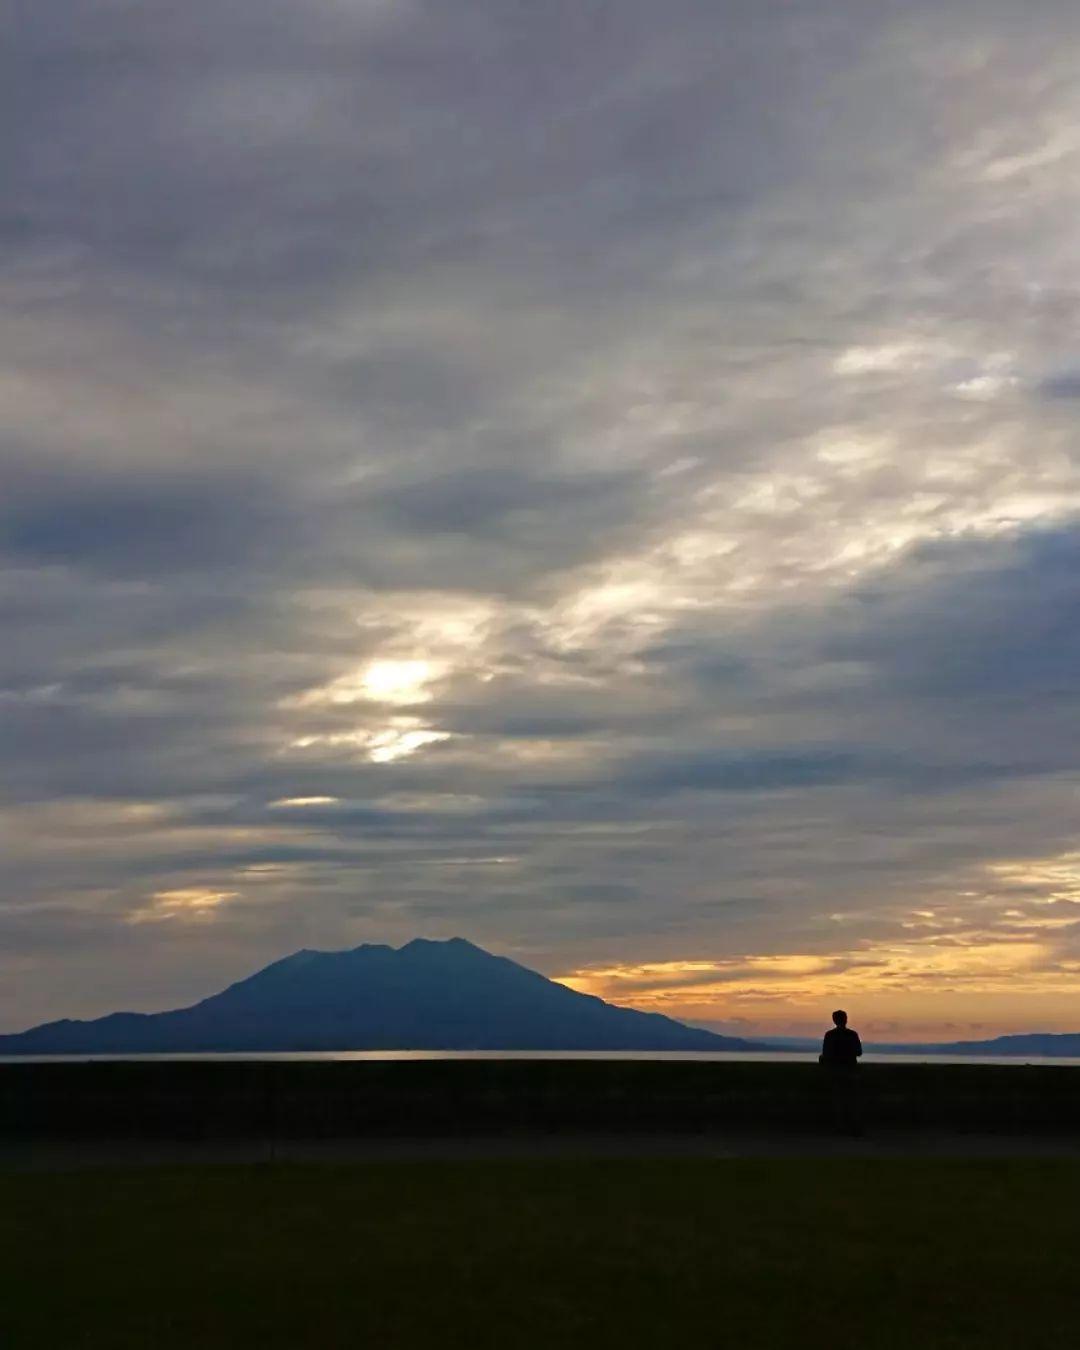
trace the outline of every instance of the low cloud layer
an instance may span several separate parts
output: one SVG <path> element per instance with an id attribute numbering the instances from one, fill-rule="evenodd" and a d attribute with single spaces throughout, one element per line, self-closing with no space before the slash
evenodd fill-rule
<path id="1" fill-rule="evenodd" d="M 458 934 L 609 996 L 766 1031 L 812 1024 L 842 991 L 889 1026 L 1078 1029 L 1080 865 L 1076 863 L 1080 561 L 1075 241 L 1080 161 L 1075 74 L 1080 18 L 1072 6 L 936 3 L 509 5 L 481 0 L 200 0 L 187 4 L 58 1 L 24 9 L 2 57 L 0 296 L 6 342 L 0 382 L 0 749 L 3 753 L 0 1025 L 186 1002 L 292 949 Z"/>

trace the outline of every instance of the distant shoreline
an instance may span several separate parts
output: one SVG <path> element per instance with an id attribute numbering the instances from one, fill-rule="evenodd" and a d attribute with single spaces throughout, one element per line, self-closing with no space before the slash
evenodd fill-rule
<path id="1" fill-rule="evenodd" d="M 573 1050 L 430 1050 L 426 1049 L 281 1051 L 235 1051 L 0 1055 L 0 1065 L 40 1063 L 188 1063 L 193 1062 L 312 1063 L 389 1063 L 479 1061 L 695 1062 L 718 1063 L 736 1062 L 816 1064 L 817 1048 L 804 1050 L 691 1051 Z M 1012 1067 L 1022 1065 L 1080 1067 L 1080 1056 L 1013 1053 L 994 1055 L 931 1050 L 920 1051 L 867 1047 L 862 1063 L 921 1064 Z"/>

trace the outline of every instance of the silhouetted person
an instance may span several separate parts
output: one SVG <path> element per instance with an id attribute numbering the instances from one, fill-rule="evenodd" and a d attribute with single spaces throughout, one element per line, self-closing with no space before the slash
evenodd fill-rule
<path id="1" fill-rule="evenodd" d="M 834 1028 L 825 1034 L 819 1062 L 827 1066 L 854 1069 L 858 1059 L 862 1054 L 862 1046 L 858 1034 L 847 1026 L 847 1013 L 841 1009 L 832 1013 Z"/>
<path id="2" fill-rule="evenodd" d="M 832 1013 L 834 1027 L 825 1034 L 818 1062 L 828 1070 L 834 1124 L 837 1129 L 852 1134 L 861 1134 L 863 1130 L 857 1087 L 856 1068 L 858 1059 L 862 1054 L 862 1046 L 858 1034 L 847 1026 L 847 1013 L 841 1009 Z"/>

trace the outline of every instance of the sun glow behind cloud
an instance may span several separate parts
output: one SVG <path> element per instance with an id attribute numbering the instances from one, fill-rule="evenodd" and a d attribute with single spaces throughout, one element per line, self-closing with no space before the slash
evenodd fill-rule
<path id="1" fill-rule="evenodd" d="M 189 887 L 180 889 L 155 892 L 147 905 L 132 912 L 129 921 L 135 923 L 177 920 L 188 922 L 206 920 L 213 917 L 217 908 L 238 897 L 239 892 L 217 890 L 201 887 Z"/>
<path id="2" fill-rule="evenodd" d="M 330 796 L 311 796 L 279 799 L 269 804 L 275 808 L 306 808 L 324 806 L 336 804 L 340 799 Z"/>
<path id="3" fill-rule="evenodd" d="M 431 662 L 424 660 L 398 661 L 384 660 L 371 663 L 364 671 L 362 679 L 362 688 L 366 697 L 372 700 L 395 704 L 411 704 L 430 701 L 432 696 L 428 687 L 436 672 Z"/>
<path id="4" fill-rule="evenodd" d="M 309 707 L 324 704 L 345 706 L 366 701 L 399 705 L 412 705 L 429 702 L 433 696 L 428 685 L 442 672 L 433 661 L 418 659 L 403 660 L 381 659 L 367 663 L 356 671 L 339 677 L 328 684 L 287 700 L 284 706 Z"/>
<path id="5" fill-rule="evenodd" d="M 411 756 L 426 746 L 450 740 L 451 734 L 425 725 L 419 718 L 400 716 L 377 728 L 335 733 L 314 734 L 300 737 L 292 742 L 293 747 L 300 750 L 323 749 L 343 749 L 360 750 L 372 763 L 388 763 Z"/>

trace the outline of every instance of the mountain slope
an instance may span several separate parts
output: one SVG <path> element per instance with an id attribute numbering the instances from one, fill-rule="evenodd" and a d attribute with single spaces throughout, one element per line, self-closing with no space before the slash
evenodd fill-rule
<path id="1" fill-rule="evenodd" d="M 252 1052 L 365 1049 L 619 1050 L 750 1050 L 748 1043 L 691 1028 L 663 1016 L 610 1005 L 597 998 L 575 992 L 505 958 L 493 956 L 461 938 L 440 942 L 417 939 L 398 949 L 370 944 L 340 952 L 299 951 L 189 1008 L 153 1014 L 117 1013 L 91 1021 L 55 1021 L 15 1035 L 0 1036 L 0 1054 L 117 1054 L 181 1052 Z"/>

